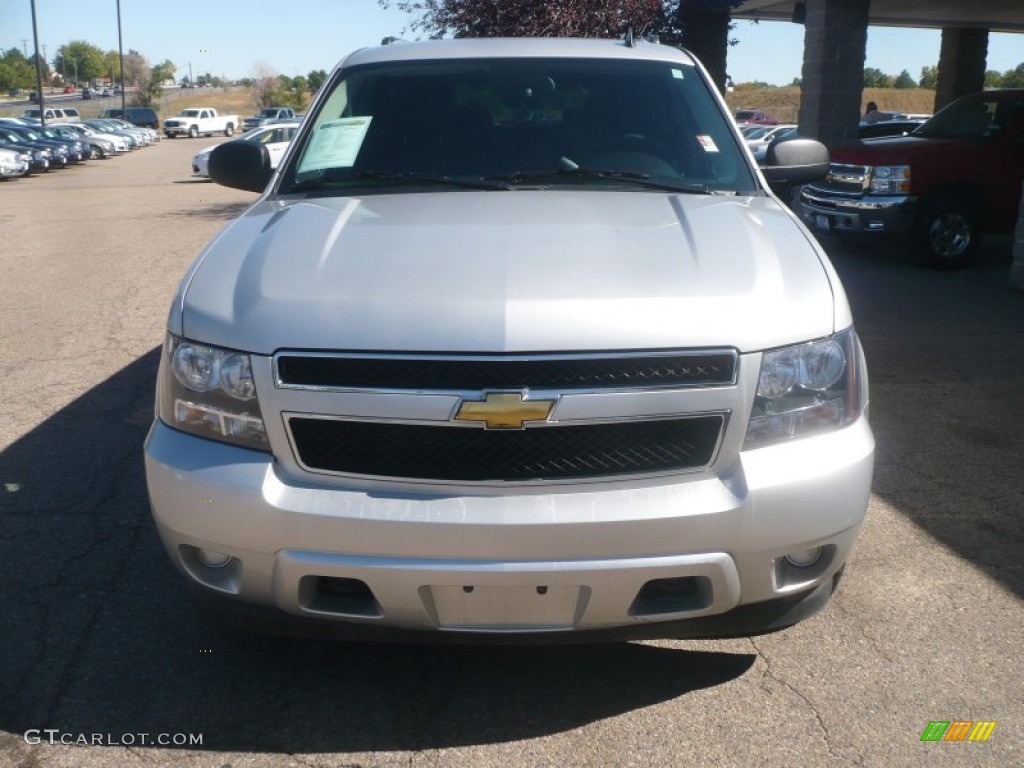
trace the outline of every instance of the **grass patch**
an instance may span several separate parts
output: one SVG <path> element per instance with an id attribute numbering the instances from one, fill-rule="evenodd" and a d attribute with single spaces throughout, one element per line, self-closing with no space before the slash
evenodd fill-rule
<path id="1" fill-rule="evenodd" d="M 744 108 L 763 110 L 783 123 L 793 123 L 797 122 L 801 91 L 799 86 L 767 87 L 759 87 L 739 85 L 733 92 L 726 94 L 726 101 L 732 111 Z M 864 88 L 862 95 L 861 114 L 868 101 L 875 101 L 883 112 L 923 113 L 930 114 L 934 109 L 935 90 L 927 89 Z"/>

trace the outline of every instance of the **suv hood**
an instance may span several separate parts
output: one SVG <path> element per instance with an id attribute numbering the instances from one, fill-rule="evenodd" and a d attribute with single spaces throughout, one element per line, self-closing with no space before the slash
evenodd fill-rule
<path id="1" fill-rule="evenodd" d="M 197 260 L 183 282 L 171 314 L 169 329 L 194 340 L 266 355 L 282 349 L 478 352 L 507 352 L 717 347 L 757 350 L 823 336 L 835 331 L 836 307 L 830 270 L 801 226 L 772 198 L 677 195 L 653 192 L 524 190 L 500 192 L 460 191 L 260 202 L 224 229 Z"/>

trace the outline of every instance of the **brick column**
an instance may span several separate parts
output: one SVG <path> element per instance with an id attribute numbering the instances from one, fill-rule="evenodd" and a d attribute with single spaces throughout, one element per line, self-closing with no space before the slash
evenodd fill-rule
<path id="1" fill-rule="evenodd" d="M 801 135 L 817 138 L 828 146 L 856 137 L 860 114 L 870 0 L 806 0 L 804 58 L 802 72 L 802 91 L 798 122 Z"/>
<path id="2" fill-rule="evenodd" d="M 989 30 L 976 28 L 944 28 L 942 32 L 941 45 L 934 109 L 937 111 L 960 96 L 983 90 Z"/>

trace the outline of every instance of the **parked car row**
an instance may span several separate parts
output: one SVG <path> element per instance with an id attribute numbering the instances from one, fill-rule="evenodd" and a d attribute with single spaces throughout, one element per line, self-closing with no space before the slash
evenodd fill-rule
<path id="1" fill-rule="evenodd" d="M 296 122 L 272 124 L 250 130 L 237 137 L 233 142 L 244 142 L 264 145 L 268 153 L 271 168 L 276 168 L 293 138 L 298 130 L 300 123 Z M 202 150 L 192 158 L 192 175 L 209 178 L 208 167 L 209 155 L 218 145 L 213 145 Z"/>
<path id="2" fill-rule="evenodd" d="M 49 123 L 45 125 L 27 118 L 0 118 L 0 179 L 18 178 L 35 173 L 42 173 L 91 160 L 109 158 L 159 141 L 159 135 L 151 129 L 138 127 L 124 121 L 109 119 L 92 119 L 74 123 Z"/>
<path id="3" fill-rule="evenodd" d="M 756 161 L 760 164 L 764 162 L 768 146 L 773 140 L 785 138 L 796 135 L 798 130 L 796 124 L 765 125 L 748 124 L 741 132 Z"/>

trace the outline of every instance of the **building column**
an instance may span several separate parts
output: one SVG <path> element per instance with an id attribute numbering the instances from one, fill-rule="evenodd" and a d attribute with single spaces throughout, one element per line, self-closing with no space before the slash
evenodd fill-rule
<path id="1" fill-rule="evenodd" d="M 987 55 L 988 29 L 978 28 L 943 28 L 942 34 L 934 110 L 938 111 L 947 104 L 961 96 L 983 90 Z"/>
<path id="2" fill-rule="evenodd" d="M 860 114 L 870 0 L 806 0 L 805 35 L 801 101 L 798 122 L 801 135 L 816 138 L 830 147 L 845 140 L 856 138 Z"/>

